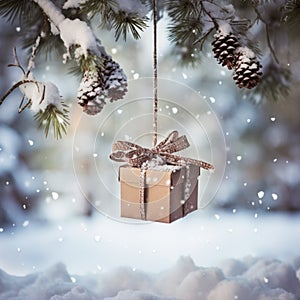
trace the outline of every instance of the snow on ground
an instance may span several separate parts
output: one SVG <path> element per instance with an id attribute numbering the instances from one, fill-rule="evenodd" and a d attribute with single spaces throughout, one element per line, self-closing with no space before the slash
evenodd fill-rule
<path id="1" fill-rule="evenodd" d="M 171 224 L 149 223 L 138 224 L 119 222 L 103 217 L 100 213 L 89 219 L 81 218 L 57 221 L 48 225 L 24 220 L 12 227 L 0 229 L 0 270 L 0 299 L 30 300 L 89 299 L 211 299 L 262 299 L 300 299 L 300 286 L 299 282 L 300 272 L 300 215 L 286 215 L 273 213 L 258 215 L 238 212 L 234 214 L 199 211 Z"/>
<path id="2" fill-rule="evenodd" d="M 147 300 L 179 299 L 194 300 L 199 299 L 218 300 L 237 299 L 248 300 L 259 299 L 263 300 L 286 299 L 297 299 L 300 295 L 300 285 L 293 266 L 281 261 L 255 258 L 248 258 L 241 260 L 226 260 L 221 268 L 213 267 L 206 268 L 196 266 L 191 257 L 181 257 L 175 265 L 163 272 L 156 274 L 150 274 L 127 267 L 120 267 L 112 271 L 94 275 L 77 276 L 69 274 L 64 264 L 60 263 L 54 265 L 44 271 L 21 277 L 11 276 L 1 270 L 0 274 L 1 290 L 0 300 L 15 299 L 45 300 L 102 299 L 115 299 L 124 300 L 128 299 Z"/>

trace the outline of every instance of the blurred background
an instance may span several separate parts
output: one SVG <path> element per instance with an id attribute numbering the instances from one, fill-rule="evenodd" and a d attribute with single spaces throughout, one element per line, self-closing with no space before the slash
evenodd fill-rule
<path id="1" fill-rule="evenodd" d="M 58 87 L 65 101 L 71 107 L 71 122 L 67 136 L 58 141 L 51 137 L 45 138 L 43 131 L 38 130 L 31 111 L 25 111 L 19 115 L 17 107 L 22 95 L 16 90 L 0 108 L 0 228 L 28 218 L 43 221 L 72 218 L 79 215 L 88 217 L 99 212 L 118 219 L 118 198 L 117 164 L 113 164 L 108 157 L 113 142 L 117 139 L 127 139 L 149 146 L 149 137 L 143 137 L 143 132 L 151 131 L 152 59 L 152 27 L 142 33 L 142 39 L 135 41 L 129 38 L 126 43 L 115 40 L 108 31 L 97 32 L 107 51 L 120 65 L 128 76 L 130 90 L 124 100 L 108 105 L 98 116 L 92 117 L 84 115 L 76 102 L 76 97 L 79 79 L 70 74 L 68 69 L 56 55 L 46 57 L 41 55 L 36 63 L 37 78 L 53 81 Z M 238 89 L 233 82 L 231 72 L 216 63 L 209 46 L 203 50 L 202 64 L 194 68 L 181 68 L 172 52 L 166 34 L 166 23 L 163 19 L 159 23 L 159 34 L 160 120 L 160 131 L 162 136 L 174 129 L 179 129 L 182 134 L 187 134 L 192 146 L 183 155 L 214 162 L 217 171 L 211 178 L 203 172 L 204 189 L 199 206 L 208 211 L 212 210 L 270 212 L 297 212 L 300 208 L 300 163 L 299 72 L 300 60 L 298 39 L 288 44 L 279 39 L 275 47 L 281 60 L 293 72 L 292 85 L 289 95 L 279 101 L 270 98 L 259 101 L 254 97 Z M 7 68 L 8 64 L 13 62 L 12 48 L 17 47 L 20 61 L 26 66 L 26 56 L 19 38 L 26 34 L 16 21 L 12 24 L 0 18 L 0 95 L 4 94 L 21 75 L 17 68 Z M 261 64 L 268 61 L 270 54 L 266 53 Z M 257 38 L 262 34 L 257 28 Z M 261 46 L 266 47 L 262 41 Z"/>

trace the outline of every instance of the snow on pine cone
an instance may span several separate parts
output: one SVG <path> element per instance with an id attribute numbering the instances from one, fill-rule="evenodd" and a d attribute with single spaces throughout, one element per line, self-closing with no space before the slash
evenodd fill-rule
<path id="1" fill-rule="evenodd" d="M 230 71 L 234 66 L 236 55 L 235 57 L 235 52 L 238 47 L 240 47 L 238 40 L 232 32 L 228 32 L 228 30 L 221 30 L 224 28 L 220 28 L 214 36 L 215 39 L 212 43 L 212 51 L 214 52 L 214 56 L 217 60 L 219 64 L 223 66 L 227 66 Z"/>
<path id="2" fill-rule="evenodd" d="M 100 75 L 99 77 L 100 70 L 94 71 L 86 70 L 79 87 L 77 95 L 78 100 L 78 104 L 83 107 L 83 111 L 90 115 L 94 115 L 100 112 L 103 108 L 105 104 L 105 94 L 103 90 L 104 83 Z"/>
<path id="3" fill-rule="evenodd" d="M 106 100 L 110 100 L 111 102 L 122 99 L 127 91 L 127 80 L 126 76 L 123 71 L 120 67 L 119 64 L 112 60 L 113 59 L 109 56 L 106 55 L 102 57 L 103 61 L 103 67 L 96 67 L 96 71 L 86 70 L 79 87 L 77 96 L 78 100 L 78 104 L 82 106 L 84 112 L 91 115 L 95 115 L 99 113 L 103 108 L 106 103 Z"/>
<path id="4" fill-rule="evenodd" d="M 121 68 L 120 68 L 119 64 L 112 60 L 113 59 L 109 56 L 105 56 L 104 61 L 104 76 L 105 90 L 107 90 L 107 98 L 109 98 L 111 102 L 118 100 L 123 98 L 127 91 L 127 78 L 125 74 Z"/>
<path id="5" fill-rule="evenodd" d="M 234 79 L 237 86 L 241 88 L 244 87 L 250 89 L 256 86 L 260 82 L 262 75 L 261 70 L 262 66 L 258 60 L 253 52 L 249 48 L 245 47 L 241 47 L 236 50 L 236 59 L 234 67 L 233 79 Z"/>

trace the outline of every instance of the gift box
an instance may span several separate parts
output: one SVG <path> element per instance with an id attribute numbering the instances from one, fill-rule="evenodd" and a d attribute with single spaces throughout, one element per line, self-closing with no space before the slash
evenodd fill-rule
<path id="1" fill-rule="evenodd" d="M 197 209 L 198 205 L 198 178 L 200 174 L 200 167 L 193 165 L 179 166 L 167 165 L 159 166 L 152 168 L 143 169 L 126 165 L 119 168 L 119 179 L 121 187 L 121 216 L 129 218 L 169 223 L 181 218 Z"/>
<path id="2" fill-rule="evenodd" d="M 119 170 L 119 180 L 121 184 L 121 216 L 123 217 L 153 221 L 169 223 L 185 216 L 189 213 L 197 209 L 198 187 L 198 178 L 200 174 L 200 167 L 209 170 L 215 169 L 212 164 L 197 159 L 182 157 L 173 153 L 180 151 L 189 147 L 189 143 L 185 135 L 180 136 L 175 129 L 165 138 L 152 149 L 145 148 L 128 141 L 118 141 L 113 144 L 110 158 L 117 162 L 126 162 L 127 166 L 121 166 Z"/>

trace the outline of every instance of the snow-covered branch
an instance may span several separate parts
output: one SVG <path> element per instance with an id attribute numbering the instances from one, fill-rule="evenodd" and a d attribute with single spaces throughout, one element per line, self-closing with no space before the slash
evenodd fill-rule
<path id="1" fill-rule="evenodd" d="M 96 38 L 91 28 L 87 24 L 87 23 L 78 19 L 71 20 L 63 15 L 59 8 L 54 5 L 50 0 L 32 0 L 37 3 L 49 19 L 50 22 L 54 25 L 60 36 L 67 50 L 66 54 L 64 56 L 64 62 L 70 58 L 70 47 L 76 45 L 79 49 L 77 55 L 78 56 L 84 55 L 86 58 L 88 54 L 88 50 L 97 55 L 98 51 Z"/>
<path id="2" fill-rule="evenodd" d="M 39 127 L 44 127 L 46 137 L 48 135 L 50 126 L 52 124 L 55 138 L 62 138 L 62 133 L 66 133 L 66 128 L 69 124 L 68 109 L 66 105 L 61 100 L 59 90 L 56 85 L 51 82 L 41 82 L 35 79 L 32 70 L 34 67 L 34 61 L 37 47 L 39 46 L 40 36 L 37 37 L 35 45 L 32 48 L 32 52 L 29 61 L 27 71 L 21 66 L 17 56 L 16 49 L 14 49 L 14 64 L 8 65 L 11 66 L 18 67 L 22 72 L 22 78 L 10 88 L 0 99 L 0 106 L 8 96 L 18 88 L 22 94 L 22 99 L 19 105 L 18 113 L 20 113 L 29 107 L 33 111 L 36 113 L 35 118 L 39 123 Z M 28 102 L 23 105 L 25 98 Z"/>
<path id="3" fill-rule="evenodd" d="M 47 16 L 52 23 L 58 28 L 61 22 L 64 21 L 65 17 L 62 13 L 51 1 L 47 0 L 32 0 L 39 5 L 39 6 Z"/>

